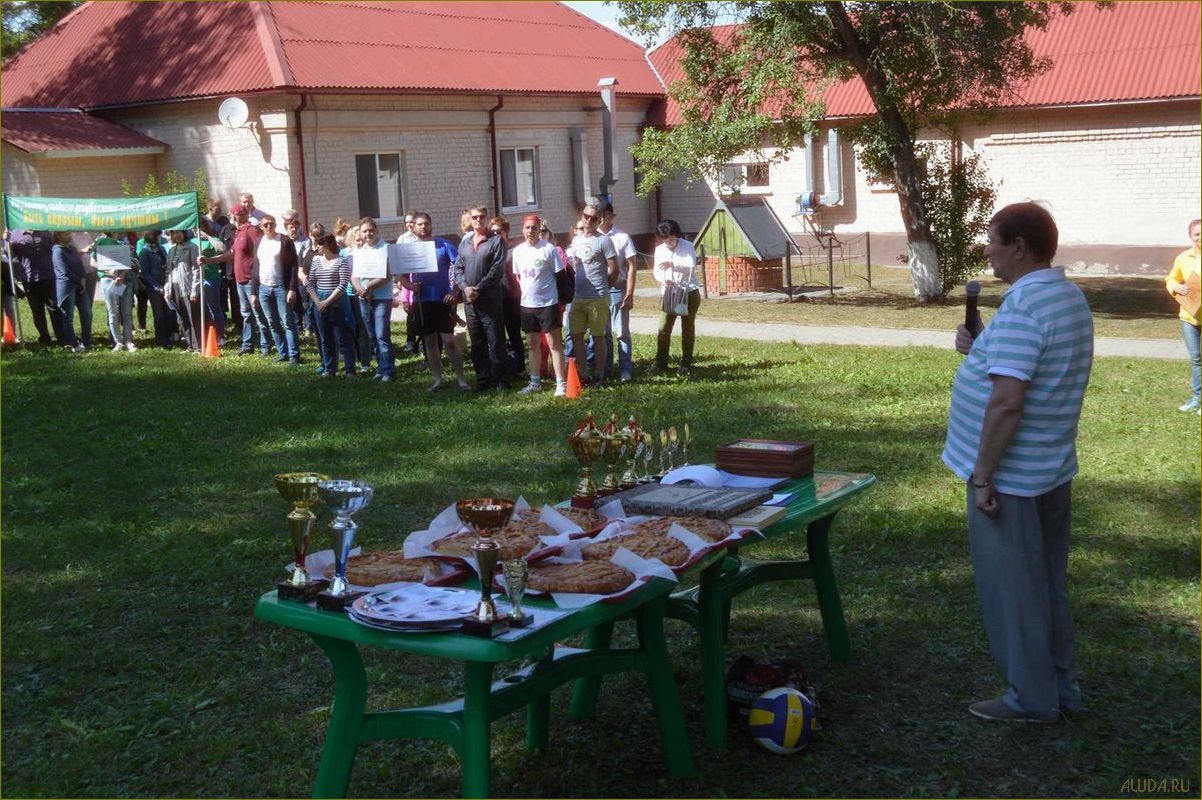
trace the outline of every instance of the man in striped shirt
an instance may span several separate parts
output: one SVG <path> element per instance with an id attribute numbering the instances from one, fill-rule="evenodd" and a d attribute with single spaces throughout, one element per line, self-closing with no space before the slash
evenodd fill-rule
<path id="1" fill-rule="evenodd" d="M 1046 723 L 1080 707 L 1066 571 L 1069 545 L 1071 480 L 1078 471 L 1075 444 L 1082 403 L 1092 364 L 1093 322 L 1083 293 L 1066 279 L 1064 269 L 1050 266 L 1059 238 L 1052 215 L 1035 203 L 1019 203 L 1004 208 L 991 219 L 985 255 L 997 278 L 1011 285 L 989 327 L 982 329 L 979 316 L 973 332 L 961 325 L 957 332 L 956 349 L 966 355 L 953 384 L 947 436 L 941 460 L 966 484 L 970 546 L 979 602 L 992 652 L 1010 686 L 1002 697 L 971 704 L 970 712 L 985 719 Z"/>

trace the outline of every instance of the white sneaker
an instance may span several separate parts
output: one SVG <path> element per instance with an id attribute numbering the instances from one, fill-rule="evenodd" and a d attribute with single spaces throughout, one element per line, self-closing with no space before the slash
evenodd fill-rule
<path id="1" fill-rule="evenodd" d="M 566 396 L 567 386 L 566 388 L 566 383 L 557 383 L 554 395 L 556 397 L 562 397 Z"/>
<path id="2" fill-rule="evenodd" d="M 125 345 L 125 349 L 129 352 L 135 352 L 137 349 L 136 345 L 132 342 L 130 342 Z"/>
<path id="3" fill-rule="evenodd" d="M 518 391 L 518 394 L 527 395 L 537 393 L 541 390 L 541 382 L 530 382 L 522 389 Z"/>
<path id="4" fill-rule="evenodd" d="M 1183 412 L 1198 411 L 1202 405 L 1200 403 L 1198 398 L 1191 398 L 1188 402 L 1179 407 L 1179 411 Z"/>
<path id="5" fill-rule="evenodd" d="M 112 348 L 113 351 L 122 351 L 126 348 L 123 344 L 117 343 L 119 344 L 115 344 Z"/>

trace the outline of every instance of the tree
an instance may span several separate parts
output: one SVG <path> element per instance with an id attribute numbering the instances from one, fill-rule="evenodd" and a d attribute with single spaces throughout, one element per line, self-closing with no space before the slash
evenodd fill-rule
<path id="1" fill-rule="evenodd" d="M 0 3 L 0 58 L 6 60 L 53 26 L 64 16 L 82 3 L 78 1 L 68 2 L 51 1 L 39 2 L 20 1 Z"/>
<path id="2" fill-rule="evenodd" d="M 834 81 L 861 78 L 876 108 L 876 117 L 850 131 L 855 142 L 881 156 L 879 172 L 894 181 L 907 238 L 914 295 L 926 301 L 942 296 L 935 241 L 923 191 L 915 144 L 917 125 L 1000 104 L 1012 94 L 1015 85 L 1050 68 L 1050 62 L 1036 57 L 1023 37 L 1028 29 L 1044 29 L 1056 13 L 1071 14 L 1070 3 L 1008 2 L 680 2 L 643 0 L 620 3 L 622 24 L 651 38 L 663 29 L 679 31 L 685 78 L 668 89 L 679 104 L 684 123 L 669 130 L 648 130 L 633 150 L 645 174 L 639 190 L 644 194 L 670 175 L 684 171 L 714 178 L 732 157 L 767 144 L 778 148 L 778 161 L 823 117 L 822 91 Z M 738 27 L 716 26 L 719 22 L 735 22 Z"/>

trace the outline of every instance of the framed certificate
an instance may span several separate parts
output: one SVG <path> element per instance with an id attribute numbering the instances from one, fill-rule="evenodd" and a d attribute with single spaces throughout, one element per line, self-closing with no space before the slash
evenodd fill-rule
<path id="1" fill-rule="evenodd" d="M 419 273 L 437 273 L 438 267 L 435 241 L 416 241 L 388 245 L 388 265 L 389 273 L 393 275 Z"/>
<path id="2" fill-rule="evenodd" d="M 369 280 L 388 277 L 388 250 L 384 248 L 360 248 L 352 250 L 352 267 L 354 276 L 363 279 Z"/>

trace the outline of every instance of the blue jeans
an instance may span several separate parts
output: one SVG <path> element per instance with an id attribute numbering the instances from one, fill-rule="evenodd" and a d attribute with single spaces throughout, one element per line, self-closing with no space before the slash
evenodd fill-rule
<path id="1" fill-rule="evenodd" d="M 68 281 L 56 280 L 55 284 L 56 292 L 56 301 L 62 321 L 63 338 L 67 346 L 74 347 L 80 342 L 75 333 L 74 316 L 76 306 L 84 304 L 85 300 L 85 292 L 82 283 Z"/>
<path id="2" fill-rule="evenodd" d="M 267 354 L 271 348 L 268 339 L 268 325 L 261 305 L 252 308 L 250 303 L 251 293 L 251 286 L 249 282 L 237 285 L 240 312 L 243 320 L 242 351 L 253 351 L 253 345 L 256 334 L 260 341 L 260 349 L 263 354 Z"/>
<path id="3" fill-rule="evenodd" d="M 367 299 L 359 298 L 360 307 L 376 357 L 377 365 L 377 374 L 381 376 L 393 377 L 395 373 L 395 365 L 391 335 L 391 324 L 392 299 Z"/>
<path id="4" fill-rule="evenodd" d="M 351 305 L 344 293 L 324 312 L 318 310 L 316 303 L 312 303 L 311 307 L 318 335 L 323 371 L 332 374 L 337 372 L 338 354 L 342 355 L 345 373 L 352 374 L 356 372 L 355 361 L 354 333 L 350 323 L 352 316 Z M 331 293 L 327 292 L 318 292 L 321 300 L 327 299 Z"/>
<path id="5" fill-rule="evenodd" d="M 101 280 L 101 290 L 106 304 L 108 325 L 113 344 L 125 345 L 132 342 L 132 310 L 135 291 L 132 286 L 132 279 L 125 283 L 117 284 L 115 280 L 106 277 Z M 112 290 L 118 285 L 127 287 L 120 295 L 115 295 Z"/>
<path id="6" fill-rule="evenodd" d="M 1184 320 L 1180 320 L 1182 333 L 1188 355 L 1190 360 L 1193 398 L 1198 400 L 1202 391 L 1202 347 L 1200 343 L 1200 326 L 1192 325 Z"/>
<path id="7" fill-rule="evenodd" d="M 629 318 L 629 309 L 622 309 L 621 305 L 626 292 L 625 288 L 614 288 L 610 290 L 609 323 L 605 337 L 608 346 L 609 362 L 606 366 L 605 377 L 612 378 L 614 370 L 615 349 L 613 340 L 616 334 L 618 340 L 617 359 L 620 377 L 633 376 L 632 348 Z"/>
<path id="8" fill-rule="evenodd" d="M 291 307 L 287 300 L 287 291 L 282 287 L 274 287 L 260 286 L 258 299 L 268 326 L 272 333 L 277 351 L 282 356 L 292 359 L 299 358 L 297 321 Z"/>
<path id="9" fill-rule="evenodd" d="M 203 283 L 203 293 L 206 318 L 216 328 L 217 344 L 222 347 L 225 343 L 225 336 L 226 318 L 220 294 L 221 288 L 221 278 L 219 276 L 213 279 L 206 279 Z"/>

